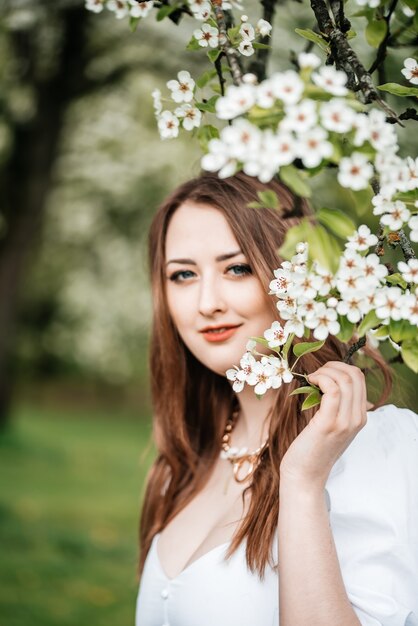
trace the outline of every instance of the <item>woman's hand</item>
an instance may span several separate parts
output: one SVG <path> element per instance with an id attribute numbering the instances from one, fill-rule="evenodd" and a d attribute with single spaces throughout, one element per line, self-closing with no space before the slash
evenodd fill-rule
<path id="1" fill-rule="evenodd" d="M 323 393 L 319 409 L 303 431 L 296 437 L 283 457 L 280 467 L 280 481 L 290 481 L 302 486 L 323 488 L 334 464 L 367 422 L 366 410 L 367 402 L 365 379 L 364 375 L 358 367 L 335 361 L 330 361 L 308 376 L 308 381 L 318 386 Z"/>

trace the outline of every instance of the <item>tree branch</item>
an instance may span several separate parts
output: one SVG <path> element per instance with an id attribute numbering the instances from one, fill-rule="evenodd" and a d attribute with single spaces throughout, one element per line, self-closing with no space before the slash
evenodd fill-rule
<path id="1" fill-rule="evenodd" d="M 268 61 L 270 54 L 270 48 L 265 49 L 257 49 L 252 61 L 249 66 L 249 72 L 255 74 L 260 82 L 266 78 L 266 70 Z M 260 0 L 263 7 L 263 19 L 267 21 L 271 24 L 273 24 L 276 7 L 278 0 Z M 267 44 L 269 43 L 269 35 L 261 39 L 260 43 Z"/>
<path id="2" fill-rule="evenodd" d="M 393 14 L 397 6 L 398 0 L 392 0 L 391 4 L 388 11 L 387 15 L 383 17 L 383 18 L 387 25 L 387 29 L 386 34 L 384 38 L 380 44 L 377 51 L 376 57 L 369 70 L 368 69 L 369 74 L 373 74 L 374 71 L 382 65 L 386 57 L 387 51 L 387 47 L 391 36 L 390 25 L 390 21 Z"/>
<path id="3" fill-rule="evenodd" d="M 219 44 L 222 51 L 226 57 L 231 70 L 232 78 L 234 84 L 237 85 L 241 84 L 242 80 L 242 73 L 239 61 L 239 54 L 237 50 L 231 46 L 227 33 L 227 29 L 224 12 L 222 8 L 222 0 L 212 0 L 212 5 L 214 10 L 219 32 Z"/>
<path id="4" fill-rule="evenodd" d="M 362 92 L 365 103 L 370 103 L 374 101 L 390 116 L 394 118 L 398 121 L 398 117 L 394 111 L 385 103 L 374 85 L 371 77 L 348 42 L 344 33 L 334 25 L 330 16 L 324 0 L 310 0 L 311 7 L 315 15 L 321 33 L 329 42 L 333 59 L 338 69 L 344 70 L 348 74 L 350 87 L 354 89 Z"/>
<path id="5" fill-rule="evenodd" d="M 353 344 L 350 347 L 345 356 L 343 360 L 344 363 L 348 363 L 355 352 L 362 348 L 366 343 L 366 336 L 363 336 L 357 341 Z"/>

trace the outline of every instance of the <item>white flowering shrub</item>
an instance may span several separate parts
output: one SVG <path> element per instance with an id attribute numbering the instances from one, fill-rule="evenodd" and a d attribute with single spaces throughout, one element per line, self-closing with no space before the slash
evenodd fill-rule
<path id="1" fill-rule="evenodd" d="M 355 34 L 342 6 L 336 11 L 323 0 L 310 1 L 317 29 L 295 29 L 309 43 L 305 51 L 289 57 L 289 69 L 266 76 L 266 63 L 271 45 L 272 23 L 266 18 L 274 14 L 275 1 L 263 2 L 264 15 L 251 23 L 241 2 L 199 0 L 152 2 L 132 0 L 86 0 L 86 8 L 97 13 L 105 9 L 114 12 L 117 19 L 128 18 L 133 30 L 153 13 L 158 21 L 167 18 L 176 23 L 184 16 L 192 20 L 191 36 L 185 48 L 206 54 L 211 67 L 197 78 L 183 68 L 168 82 L 166 94 L 155 88 L 152 94 L 158 129 L 162 140 L 175 139 L 183 130 L 201 144 L 203 169 L 225 178 L 241 170 L 265 183 L 278 176 L 297 196 L 308 198 L 312 196 L 312 181 L 326 171 L 334 170 L 337 184 L 358 199 L 359 215 L 377 216 L 380 225 L 374 234 L 365 223 L 358 224 L 338 209 L 317 209 L 318 227 L 303 222 L 289 231 L 281 253 L 286 260 L 275 272 L 269 292 L 276 297 L 281 323 L 276 322 L 260 337 L 251 339 L 239 365 L 226 372 L 237 392 L 249 383 L 258 395 L 293 379 L 297 360 L 307 352 L 319 349 L 330 333 L 360 349 L 368 336 L 373 345 L 378 341 L 390 341 L 410 368 L 418 373 L 418 263 L 413 245 L 418 241 L 418 157 L 400 154 L 396 125 L 417 124 L 418 113 L 411 105 L 418 95 L 418 65 L 414 56 L 407 56 L 398 72 L 398 81 L 375 85 L 372 74 L 385 75 L 385 63 L 392 47 L 414 48 L 418 23 L 415 0 L 396 3 L 385 0 L 356 0 L 351 14 L 364 20 L 364 39 L 375 52 L 371 66 L 367 69 L 349 43 Z M 277 196 L 261 191 L 257 205 L 281 210 Z M 401 253 L 396 269 L 381 259 L 389 247 Z M 318 390 L 306 385 L 297 391 L 311 392 L 303 406 L 312 406 L 319 401 Z M 259 343 L 272 352 L 271 356 L 257 352 Z M 296 358 L 290 370 L 288 357 L 291 346 Z M 311 338 L 316 341 L 294 343 L 294 338 Z M 314 43 L 324 60 L 310 50 Z M 364 208 L 364 193 L 371 197 Z M 346 243 L 341 254 L 341 239 Z"/>

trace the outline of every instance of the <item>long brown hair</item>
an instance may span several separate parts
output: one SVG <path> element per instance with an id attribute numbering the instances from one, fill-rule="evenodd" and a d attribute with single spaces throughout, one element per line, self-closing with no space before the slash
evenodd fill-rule
<path id="1" fill-rule="evenodd" d="M 160 207 L 155 216 L 149 233 L 149 261 L 153 299 L 153 325 L 150 346 L 151 387 L 154 413 L 153 433 L 158 455 L 148 475 L 140 525 L 140 558 L 138 571 L 140 576 L 153 536 L 166 526 L 205 485 L 219 455 L 220 443 L 227 420 L 237 399 L 227 379 L 209 370 L 194 357 L 182 341 L 170 317 L 165 290 L 165 240 L 170 219 L 177 208 L 188 200 L 214 207 L 223 213 L 251 267 L 267 292 L 273 271 L 282 261 L 277 252 L 284 240 L 286 231 L 304 217 L 314 220 L 313 213 L 307 202 L 296 197 L 277 179 L 265 184 L 240 172 L 226 179 L 219 179 L 215 174 L 205 173 L 177 188 Z M 246 538 L 246 560 L 251 571 L 257 571 L 262 579 L 267 562 L 272 566 L 271 549 L 279 513 L 279 469 L 282 458 L 293 441 L 313 417 L 316 409 L 301 412 L 302 396 L 288 394 L 299 385 L 296 379 L 280 388 L 270 421 L 269 444 L 247 490 L 251 493 L 249 508 L 234 536 L 227 555 L 231 555 Z M 321 350 L 306 355 L 298 361 L 296 372 L 312 372 L 330 360 L 342 360 L 349 347 L 330 335 Z M 373 358 L 384 378 L 383 392 L 374 407 L 382 405 L 390 394 L 392 382 L 391 370 L 379 353 L 367 346 L 362 351 Z M 280 203 L 280 211 L 268 208 L 254 209 L 246 205 L 258 200 L 257 191 L 275 190 Z M 278 314 L 272 298 L 268 298 L 272 309 Z"/>

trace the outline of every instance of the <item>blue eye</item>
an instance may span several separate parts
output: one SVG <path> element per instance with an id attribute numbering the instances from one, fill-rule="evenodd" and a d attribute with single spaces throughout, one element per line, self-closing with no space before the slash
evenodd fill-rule
<path id="1" fill-rule="evenodd" d="M 228 268 L 228 272 L 232 272 L 235 276 L 244 276 L 252 273 L 252 271 L 249 265 L 245 264 L 236 264 Z"/>
<path id="2" fill-rule="evenodd" d="M 174 272 L 168 279 L 174 282 L 183 282 L 195 274 L 192 271 L 188 270 L 179 270 L 181 271 Z"/>

